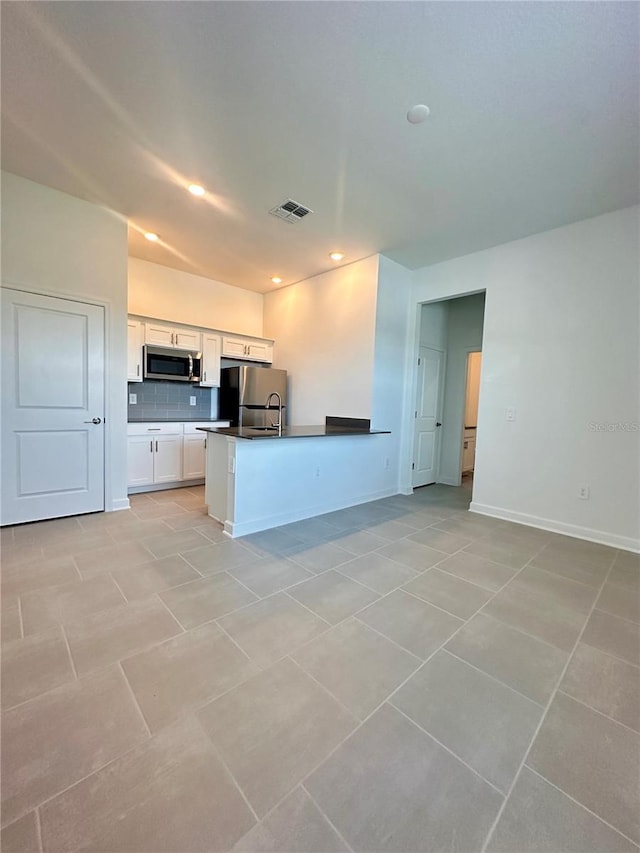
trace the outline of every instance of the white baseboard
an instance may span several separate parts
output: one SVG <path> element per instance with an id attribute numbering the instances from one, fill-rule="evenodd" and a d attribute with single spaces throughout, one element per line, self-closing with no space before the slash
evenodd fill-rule
<path id="1" fill-rule="evenodd" d="M 128 488 L 128 495 L 136 494 L 182 488 L 187 488 L 199 485 L 203 485 L 205 481 L 204 477 L 191 480 L 186 480 L 174 481 L 165 483 L 148 485 L 131 487 Z"/>
<path id="2" fill-rule="evenodd" d="M 331 512 L 389 497 L 398 493 L 394 488 L 364 495 L 342 502 L 335 502 L 272 515 L 236 523 L 224 521 L 224 532 L 232 538 L 236 538 L 309 518 L 313 518 Z"/>
<path id="3" fill-rule="evenodd" d="M 106 510 L 108 512 L 126 510 L 130 509 L 130 502 L 128 498 L 115 499 L 111 501 L 111 505 Z"/>
<path id="4" fill-rule="evenodd" d="M 439 484 L 442 484 L 450 486 L 459 487 L 460 483 L 458 479 L 447 477 L 439 477 L 436 482 Z"/>
<path id="5" fill-rule="evenodd" d="M 480 504 L 472 501 L 469 508 L 471 512 L 496 518 L 516 522 L 524 525 L 581 539 L 640 554 L 640 539 L 635 539 L 593 529 L 565 523 L 488 505 Z"/>

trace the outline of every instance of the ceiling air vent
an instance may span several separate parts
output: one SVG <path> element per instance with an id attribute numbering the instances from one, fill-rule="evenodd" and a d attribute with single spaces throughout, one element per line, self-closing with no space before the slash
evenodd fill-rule
<path id="1" fill-rule="evenodd" d="M 308 208 L 291 199 L 288 199 L 280 205 L 271 209 L 269 213 L 288 222 L 294 222 L 299 221 L 309 214 L 313 212 Z"/>

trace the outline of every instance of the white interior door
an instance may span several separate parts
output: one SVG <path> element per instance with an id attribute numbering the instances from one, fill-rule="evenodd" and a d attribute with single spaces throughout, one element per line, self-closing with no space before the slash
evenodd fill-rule
<path id="1" fill-rule="evenodd" d="M 426 347 L 420 347 L 418 365 L 417 394 L 415 410 L 415 421 L 413 467 L 413 486 L 416 487 L 430 484 L 436 482 L 439 457 L 441 426 L 440 420 L 441 392 L 444 362 L 444 352 Z"/>
<path id="2" fill-rule="evenodd" d="M 104 510 L 104 309 L 99 306 L 2 288 L 2 476 L 0 522 L 9 524 Z"/>

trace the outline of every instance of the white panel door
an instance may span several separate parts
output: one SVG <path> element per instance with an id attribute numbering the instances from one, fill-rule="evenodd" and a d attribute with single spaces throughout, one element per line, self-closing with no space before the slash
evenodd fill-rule
<path id="1" fill-rule="evenodd" d="M 73 301 L 2 288 L 2 492 L 1 524 L 10 524 L 104 510 L 104 308 Z"/>
<path id="2" fill-rule="evenodd" d="M 413 486 L 416 487 L 430 484 L 436 481 L 438 468 L 441 430 L 440 415 L 441 395 L 444 355 L 441 351 L 425 347 L 420 347 L 415 415 L 414 451 L 413 460 Z"/>

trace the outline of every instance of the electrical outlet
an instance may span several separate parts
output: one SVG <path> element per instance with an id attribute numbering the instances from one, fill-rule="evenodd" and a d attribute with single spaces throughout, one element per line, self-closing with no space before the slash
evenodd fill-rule
<path id="1" fill-rule="evenodd" d="M 513 407 L 509 407 L 505 409 L 505 418 L 507 422 L 512 422 L 516 420 L 516 411 Z"/>
<path id="2" fill-rule="evenodd" d="M 583 500 L 587 500 L 590 499 L 590 485 L 580 485 L 578 492 L 578 497 Z"/>
<path id="3" fill-rule="evenodd" d="M 320 467 L 318 466 L 317 465 L 314 469 L 314 478 L 319 478 L 320 476 Z"/>
<path id="4" fill-rule="evenodd" d="M 137 404 L 137 394 L 135 393 L 130 393 L 129 396 L 129 405 L 133 405 Z"/>
<path id="5" fill-rule="evenodd" d="M 235 473 L 235 457 L 229 457 L 228 460 L 228 473 L 233 474 Z"/>
<path id="6" fill-rule="evenodd" d="M 390 465 L 390 459 L 389 457 L 385 457 L 384 466 L 385 469 L 389 469 Z"/>
<path id="7" fill-rule="evenodd" d="M 195 395 L 194 396 L 190 396 L 189 402 L 190 406 L 196 406 L 197 404 L 197 399 Z"/>

